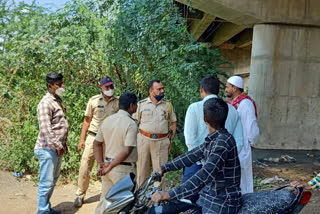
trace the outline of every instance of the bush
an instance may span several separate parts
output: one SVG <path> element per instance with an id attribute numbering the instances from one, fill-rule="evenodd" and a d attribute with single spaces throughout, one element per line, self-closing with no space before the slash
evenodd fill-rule
<path id="1" fill-rule="evenodd" d="M 83 120 L 83 115 L 88 99 L 98 93 L 98 80 L 105 75 L 111 76 L 115 83 L 117 96 L 126 91 L 135 92 L 141 100 L 148 95 L 147 84 L 151 79 L 157 78 L 162 80 L 166 88 L 166 95 L 172 102 L 178 117 L 178 128 L 181 133 L 185 112 L 189 104 L 199 99 L 199 82 L 201 78 L 208 74 L 226 75 L 218 67 L 226 62 L 221 58 L 218 50 L 209 48 L 208 44 L 199 43 L 195 42 L 187 31 L 186 23 L 170 0 L 144 0 L 128 1 L 124 0 L 114 1 L 107 1 L 103 4 L 98 4 L 92 0 L 83 1 L 79 0 L 74 0 L 63 9 L 50 15 L 45 9 L 32 5 L 21 4 L 12 6 L 9 1 L 0 1 L 0 37 L 5 39 L 0 44 L 0 117 L 12 122 L 12 126 L 0 145 L 0 162 L 2 167 L 12 170 L 33 173 L 37 172 L 38 164 L 33 154 L 33 150 L 38 132 L 38 127 L 36 111 L 38 103 L 47 90 L 44 80 L 47 73 L 54 71 L 63 73 L 66 86 L 66 94 L 64 98 L 64 105 L 67 109 L 70 130 L 68 138 L 69 154 L 65 156 L 61 169 L 63 175 L 75 178 L 78 173 L 80 154 L 76 151 Z M 175 139 L 172 150 L 171 159 L 187 150 L 183 144 L 183 135 Z"/>

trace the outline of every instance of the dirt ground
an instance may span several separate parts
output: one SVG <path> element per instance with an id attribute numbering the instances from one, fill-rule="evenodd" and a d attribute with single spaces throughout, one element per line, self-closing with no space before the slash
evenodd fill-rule
<path id="1" fill-rule="evenodd" d="M 37 188 L 33 181 L 27 180 L 24 176 L 22 179 L 18 179 L 12 176 L 12 172 L 0 171 L 0 214 L 5 214 L 10 213 L 14 214 L 23 213 L 27 214 L 32 213 L 36 213 L 36 199 Z M 260 179 L 276 176 L 287 179 L 289 181 L 280 182 L 273 184 L 271 188 L 275 188 L 276 187 L 294 180 L 303 180 L 308 181 L 313 176 L 314 172 L 320 172 L 320 167 L 318 163 L 320 159 L 320 153 L 313 153 L 312 158 L 306 156 L 307 152 L 300 153 L 295 152 L 293 153 L 287 152 L 285 153 L 297 159 L 296 163 L 288 164 L 276 164 L 268 163 L 267 166 L 259 164 L 253 164 L 254 176 Z M 64 214 L 70 214 L 77 213 L 82 214 L 93 213 L 99 199 L 99 195 L 101 186 L 100 182 L 96 182 L 90 185 L 85 202 L 82 208 L 78 209 L 73 207 L 73 202 L 75 197 L 76 185 L 72 183 L 62 185 L 62 184 L 57 185 L 51 199 L 52 207 L 57 209 L 61 209 Z M 301 213 L 306 214 L 315 214 L 320 213 L 320 191 L 313 191 L 311 200 Z M 284 153 L 279 152 L 254 151 L 253 159 L 254 163 L 266 157 L 277 157 Z M 270 188 L 269 186 L 261 185 L 261 190 Z M 178 179 L 176 183 L 180 183 Z"/>
<path id="2" fill-rule="evenodd" d="M 307 151 L 285 150 L 265 150 L 253 149 L 253 169 L 254 177 L 261 179 L 277 176 L 280 178 L 284 178 L 287 181 L 282 181 L 272 184 L 271 188 L 265 185 L 263 185 L 261 190 L 272 189 L 283 185 L 295 180 L 308 181 L 312 179 L 314 175 L 320 172 L 320 151 Z M 320 213 L 320 191 L 314 190 L 316 191 L 312 191 L 312 196 L 309 202 L 305 208 L 300 213 L 307 214 L 316 214 Z M 288 155 L 294 158 L 296 162 L 290 163 L 276 163 L 264 161 L 266 159 L 273 158 L 273 159 L 281 157 L 281 155 Z"/>
<path id="3" fill-rule="evenodd" d="M 33 181 L 26 180 L 25 178 L 19 179 L 13 177 L 11 172 L 0 171 L 0 214 L 22 214 L 20 213 L 28 214 L 32 214 L 36 213 L 37 203 L 37 187 Z M 94 184 L 90 185 L 85 202 L 81 209 L 77 209 L 73 207 L 73 202 L 75 198 L 76 187 L 74 184 L 70 184 L 64 185 L 60 184 L 56 186 L 53 195 L 51 199 L 51 203 L 53 208 L 62 210 L 64 214 L 71 214 L 75 213 L 82 214 L 94 213 L 94 210 L 98 202 L 100 195 L 99 195 L 101 187 L 100 182 L 95 182 Z"/>

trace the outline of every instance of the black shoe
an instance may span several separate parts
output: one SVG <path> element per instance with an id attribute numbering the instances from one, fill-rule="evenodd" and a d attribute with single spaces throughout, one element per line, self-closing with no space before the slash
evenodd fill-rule
<path id="1" fill-rule="evenodd" d="M 74 202 L 74 207 L 79 208 L 82 206 L 83 202 L 83 198 L 77 197 Z"/>
<path id="2" fill-rule="evenodd" d="M 50 209 L 49 214 L 61 214 L 61 210 L 55 209 L 57 210 L 53 209 Z"/>

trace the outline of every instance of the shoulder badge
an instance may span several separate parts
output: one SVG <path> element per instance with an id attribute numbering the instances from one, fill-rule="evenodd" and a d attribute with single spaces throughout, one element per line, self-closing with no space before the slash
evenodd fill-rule
<path id="1" fill-rule="evenodd" d="M 139 104 L 143 103 L 147 101 L 147 98 L 144 99 L 138 102 L 138 104 Z"/>
<path id="2" fill-rule="evenodd" d="M 134 119 L 130 114 L 129 117 L 131 119 L 136 123 L 138 123 L 138 120 Z"/>
<path id="3" fill-rule="evenodd" d="M 96 95 L 90 98 L 92 99 L 92 100 L 100 98 L 102 99 L 102 98 L 99 93 L 98 95 Z"/>
<path id="4" fill-rule="evenodd" d="M 165 98 L 161 99 L 165 102 L 171 102 L 167 99 Z"/>

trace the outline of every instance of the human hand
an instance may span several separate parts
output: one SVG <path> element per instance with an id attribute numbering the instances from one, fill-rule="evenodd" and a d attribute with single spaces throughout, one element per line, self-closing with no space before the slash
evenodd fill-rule
<path id="1" fill-rule="evenodd" d="M 62 148 L 57 150 L 56 151 L 58 156 L 60 156 L 64 155 L 66 151 L 65 152 L 65 147 Z"/>
<path id="2" fill-rule="evenodd" d="M 103 169 L 103 165 L 106 163 L 101 162 L 103 163 L 98 163 L 97 176 L 102 176 Z"/>
<path id="3" fill-rule="evenodd" d="M 66 145 L 64 149 L 64 154 L 67 154 L 68 152 L 68 146 Z"/>
<path id="4" fill-rule="evenodd" d="M 152 196 L 151 200 L 155 203 L 157 204 L 162 201 L 166 200 L 170 200 L 170 194 L 169 196 L 168 192 L 164 191 L 158 191 L 156 192 L 152 195 Z"/>
<path id="5" fill-rule="evenodd" d="M 98 165 L 97 176 L 103 176 L 110 172 L 112 168 L 111 167 L 110 162 L 105 162 L 107 163 L 102 163 Z"/>
<path id="6" fill-rule="evenodd" d="M 301 187 L 307 190 L 311 190 L 313 189 L 311 185 L 310 187 L 307 182 L 301 181 L 294 181 L 290 183 L 291 186 L 301 188 Z"/>
<path id="7" fill-rule="evenodd" d="M 80 139 L 78 145 L 78 149 L 77 147 L 78 152 L 80 152 L 82 148 L 84 151 L 85 147 L 85 141 L 86 140 Z"/>
<path id="8" fill-rule="evenodd" d="M 162 178 L 164 174 L 164 171 L 160 168 L 156 170 L 152 173 L 158 173 Z"/>
<path id="9" fill-rule="evenodd" d="M 172 141 L 170 139 L 170 143 L 168 147 L 168 154 L 170 154 L 172 146 Z"/>
<path id="10" fill-rule="evenodd" d="M 111 162 L 106 163 L 103 167 L 103 175 L 105 175 L 109 173 L 112 169 L 113 168 L 111 164 Z"/>

